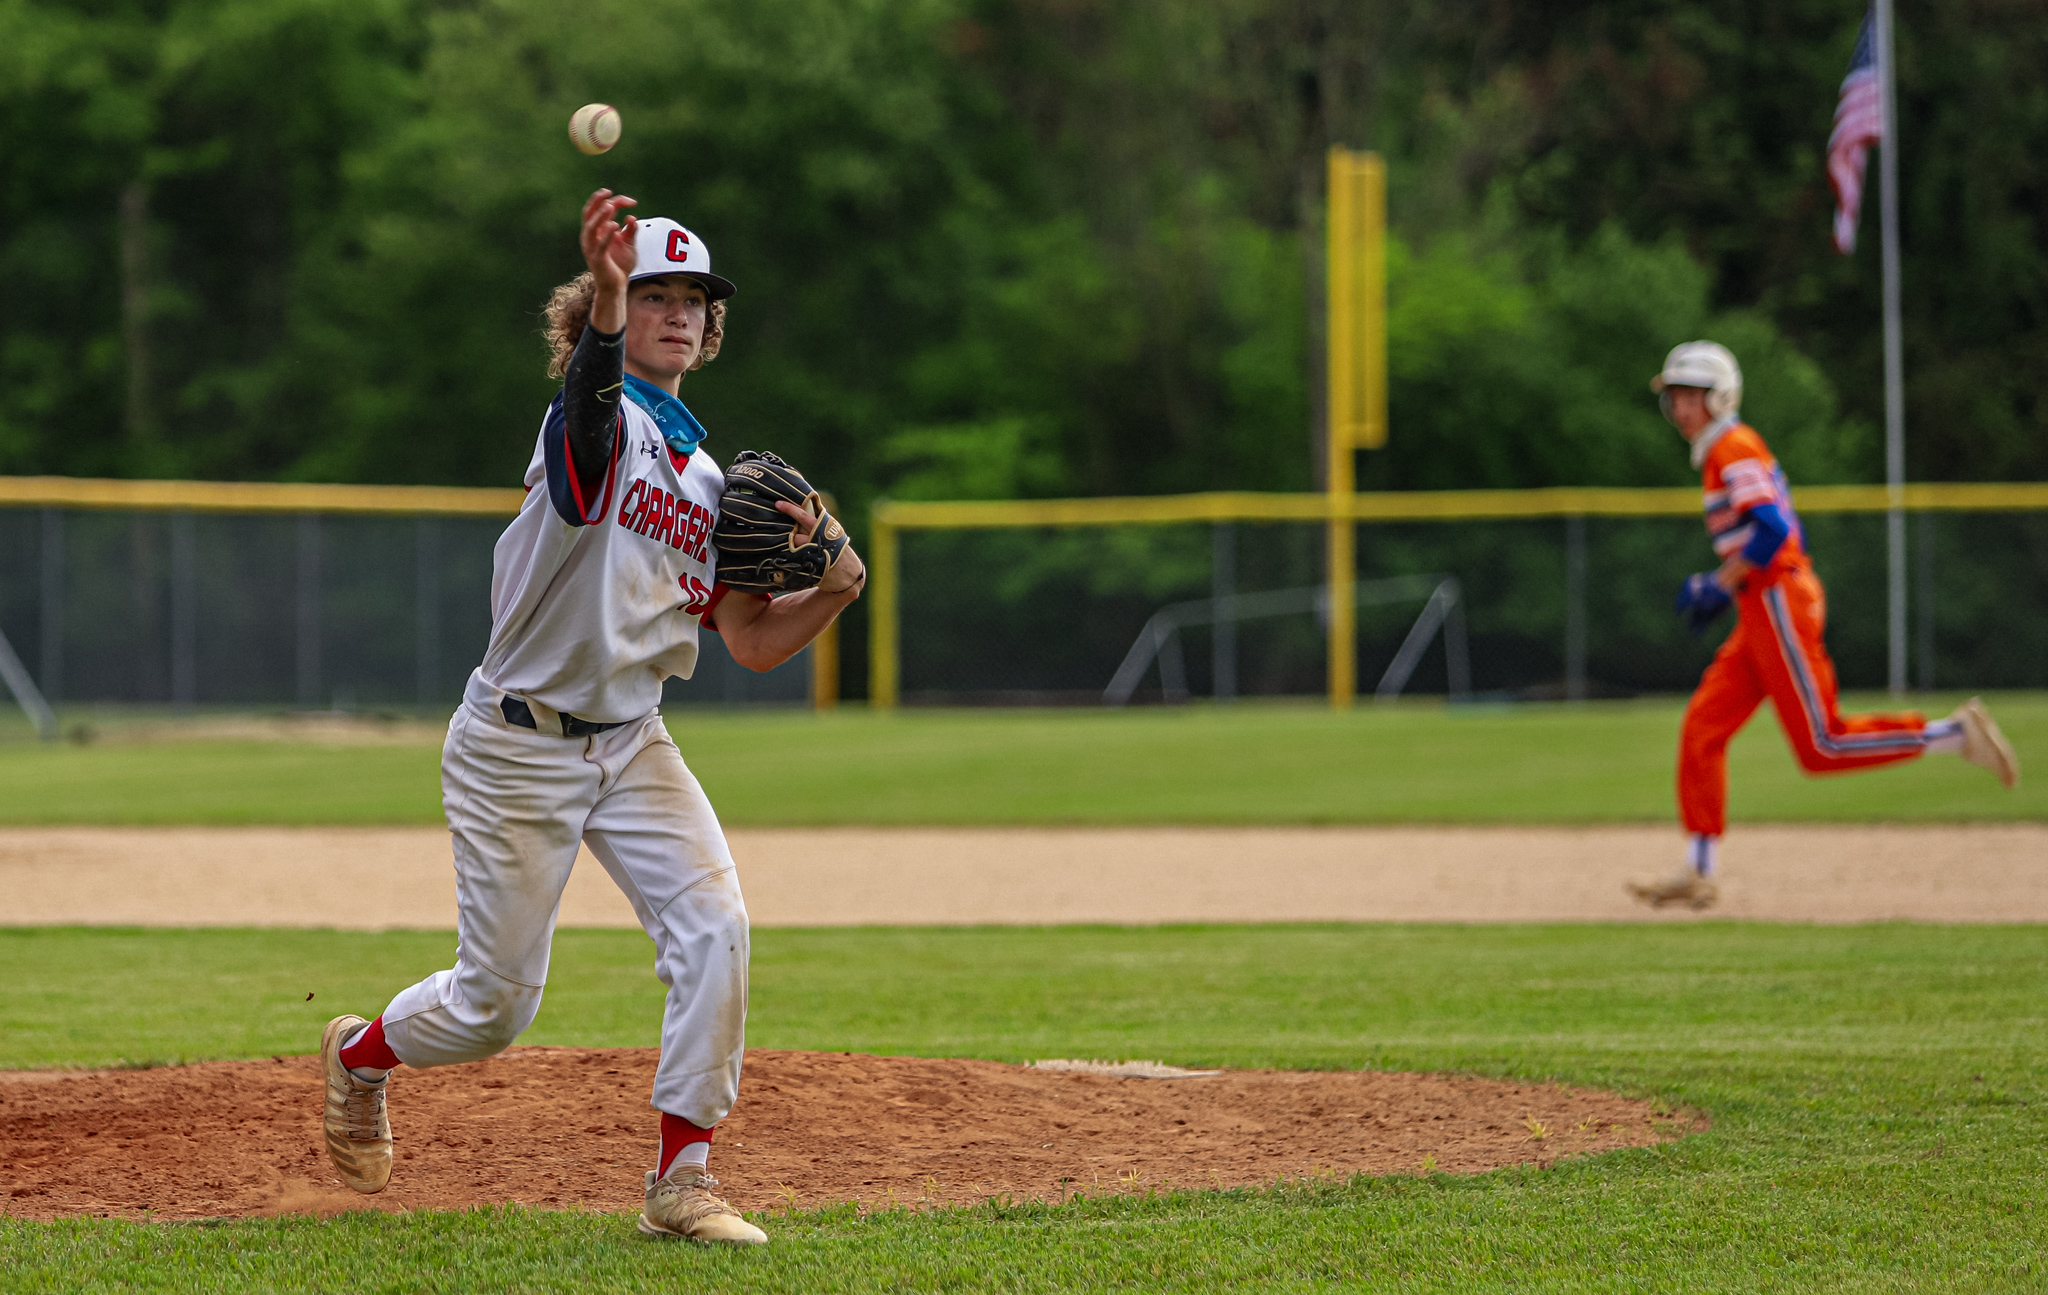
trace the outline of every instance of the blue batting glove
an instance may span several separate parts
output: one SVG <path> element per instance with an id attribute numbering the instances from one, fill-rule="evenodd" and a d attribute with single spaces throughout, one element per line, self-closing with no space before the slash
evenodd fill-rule
<path id="1" fill-rule="evenodd" d="M 1685 580 L 1674 603 L 1674 611 L 1684 621 L 1689 632 L 1696 637 L 1701 636 L 1712 623 L 1731 605 L 1732 599 L 1715 581 L 1711 573 L 1695 573 Z"/>

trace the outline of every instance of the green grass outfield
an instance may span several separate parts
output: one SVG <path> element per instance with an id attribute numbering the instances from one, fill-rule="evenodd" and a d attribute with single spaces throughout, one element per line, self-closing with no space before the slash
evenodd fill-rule
<path id="1" fill-rule="evenodd" d="M 1669 1146 L 1477 1177 L 1402 1176 L 1256 1192 L 1194 1193 L 1038 1207 L 860 1215 L 846 1208 L 764 1218 L 772 1245 L 747 1254 L 641 1242 L 629 1216 L 515 1210 L 153 1226 L 100 1220 L 0 1224 L 0 1286 L 10 1291 L 93 1289 L 439 1291 L 590 1289 L 677 1291 L 1386 1289 L 1460 1291 L 2039 1290 L 2048 1285 L 2048 943 L 2038 928 L 1882 926 L 1827 928 L 1716 923 L 1652 927 L 1309 926 L 1216 928 L 764 931 L 757 934 L 750 1037 L 757 1045 L 986 1057 L 1149 1056 L 1187 1064 L 1447 1070 L 1604 1086 L 1708 1111 L 1711 1131 Z M 0 930 L 0 1067 L 305 1052 L 328 1014 L 367 1009 L 453 952 L 447 934 Z M 661 1000 L 637 933 L 564 931 L 533 1043 L 653 1045 Z"/>
<path id="2" fill-rule="evenodd" d="M 1130 710 L 837 712 L 681 710 L 670 717 L 671 729 L 729 825 L 881 825 L 1669 822 L 1672 770 L 1681 701 L 1642 702 L 1456 707 L 1417 702 L 1338 715 L 1305 703 Z M 245 740 L 120 740 L 119 735 L 86 745 L 0 742 L 0 824 L 424 824 L 441 822 L 435 740 L 369 746 Z M 2048 694 L 1997 695 L 1992 705 L 2034 777 L 2009 794 L 1982 771 L 1946 756 L 1849 777 L 1811 780 L 1800 775 L 1768 709 L 1751 722 L 1731 752 L 1731 813 L 1741 821 L 1998 821 L 2048 818 Z M 1921 703 L 1939 715 L 1961 698 L 1942 696 Z M 1851 708 L 1876 708 L 1883 698 L 1855 697 Z"/>

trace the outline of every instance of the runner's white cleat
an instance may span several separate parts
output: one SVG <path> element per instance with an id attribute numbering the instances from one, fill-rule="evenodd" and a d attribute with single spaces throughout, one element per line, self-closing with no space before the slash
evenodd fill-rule
<path id="1" fill-rule="evenodd" d="M 2019 768 L 2016 753 L 1979 698 L 1971 698 L 1956 710 L 1955 717 L 1961 721 L 1964 739 L 1963 755 L 1966 760 L 1992 771 L 2007 789 L 2015 788 L 2019 779 Z"/>
<path id="2" fill-rule="evenodd" d="M 646 1206 L 638 1224 L 640 1231 L 649 1235 L 683 1237 L 701 1242 L 749 1245 L 765 1244 L 769 1238 L 763 1230 L 744 1220 L 736 1209 L 712 1193 L 718 1181 L 705 1170 L 689 1165 L 676 1165 L 664 1179 L 649 1170 L 646 1175 Z"/>
<path id="3" fill-rule="evenodd" d="M 1667 904 L 1682 903 L 1696 911 L 1703 910 L 1713 905 L 1718 897 L 1718 890 L 1713 882 L 1701 876 L 1691 866 L 1686 866 L 1663 881 L 1648 884 L 1628 883 L 1626 888 L 1634 898 L 1655 908 L 1661 908 Z"/>
<path id="4" fill-rule="evenodd" d="M 387 1078 L 371 1084 L 358 1078 L 339 1059 L 343 1044 L 353 1033 L 370 1023 L 360 1017 L 346 1014 L 330 1020 L 323 1033 L 321 1053 L 325 1077 L 325 1138 L 331 1161 L 344 1182 L 357 1193 L 374 1194 L 386 1188 L 392 1171 L 393 1145 L 386 1110 Z"/>

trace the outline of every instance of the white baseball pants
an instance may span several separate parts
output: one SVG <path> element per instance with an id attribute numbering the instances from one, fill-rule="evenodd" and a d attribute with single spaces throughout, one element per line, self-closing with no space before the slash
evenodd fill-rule
<path id="1" fill-rule="evenodd" d="M 712 807 L 656 713 L 593 737 L 568 738 L 513 725 L 480 697 L 471 697 L 452 718 L 442 760 L 444 803 L 453 841 L 460 932 L 456 965 L 398 994 L 383 1014 L 385 1039 L 401 1061 L 418 1069 L 477 1060 L 505 1050 L 531 1024 L 540 1006 L 559 903 L 582 840 L 626 895 L 656 947 L 656 974 L 668 990 L 652 1105 L 707 1129 L 726 1117 L 734 1102 L 742 1065 L 750 931 L 731 854 Z"/>

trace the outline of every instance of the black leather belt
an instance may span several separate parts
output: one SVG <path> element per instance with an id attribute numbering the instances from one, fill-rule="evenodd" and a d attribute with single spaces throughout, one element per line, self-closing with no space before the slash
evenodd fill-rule
<path id="1" fill-rule="evenodd" d="M 564 712 L 558 712 L 564 737 L 588 736 L 616 729 L 631 721 L 603 723 L 584 720 Z M 501 700 L 501 712 L 509 723 L 538 731 L 539 727 L 529 705 L 522 699 L 508 695 Z"/>

